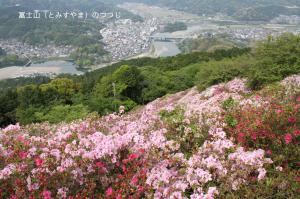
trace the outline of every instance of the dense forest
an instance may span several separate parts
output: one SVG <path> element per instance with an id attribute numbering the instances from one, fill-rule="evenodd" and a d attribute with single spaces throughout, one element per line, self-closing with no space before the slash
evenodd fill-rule
<path id="1" fill-rule="evenodd" d="M 0 68 L 11 66 L 22 66 L 24 65 L 29 61 L 24 58 L 20 58 L 19 56 L 15 55 L 7 55 L 5 51 L 0 46 Z"/>
<path id="2" fill-rule="evenodd" d="M 143 58 L 125 61 L 79 76 L 62 75 L 53 80 L 45 78 L 10 80 L 0 82 L 1 91 L 0 98 L 0 122 L 1 126 L 18 122 L 25 124 L 47 121 L 54 123 L 61 121 L 71 121 L 78 118 L 82 118 L 93 112 L 103 115 L 112 112 L 117 111 L 119 106 L 124 105 L 128 111 L 139 105 L 145 104 L 165 95 L 183 90 L 195 86 L 202 90 L 210 86 L 221 82 L 228 81 L 236 77 L 248 77 L 248 86 L 254 89 L 259 89 L 265 85 L 282 79 L 287 76 L 300 72 L 300 36 L 287 33 L 275 39 L 271 37 L 264 41 L 258 43 L 254 49 L 244 48 L 234 48 L 226 50 L 217 50 L 213 52 L 196 52 L 188 54 L 181 54 L 174 57 L 153 59 L 149 58 Z"/>
<path id="3" fill-rule="evenodd" d="M 108 55 L 109 53 L 102 48 L 104 47 L 100 44 L 90 44 L 92 45 L 87 45 L 79 48 L 74 51 L 76 52 L 71 53 L 70 58 L 71 58 L 75 61 L 76 65 L 80 67 L 85 66 L 93 65 L 99 63 L 109 62 L 110 60 Z"/>

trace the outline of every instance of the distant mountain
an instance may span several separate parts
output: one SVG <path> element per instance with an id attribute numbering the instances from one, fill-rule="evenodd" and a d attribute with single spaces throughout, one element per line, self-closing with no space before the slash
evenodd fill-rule
<path id="1" fill-rule="evenodd" d="M 9 39 L 14 38 L 31 44 L 54 43 L 58 45 L 69 45 L 80 46 L 84 43 L 88 44 L 97 42 L 101 38 L 98 32 L 103 25 L 99 23 L 96 23 L 91 21 L 85 22 L 77 20 L 65 19 L 46 19 L 42 18 L 38 19 L 19 19 L 18 12 L 33 12 L 33 10 L 45 10 L 62 11 L 66 8 L 64 3 L 59 0 L 52 1 L 48 0 L 38 0 L 14 1 L 2 0 L 0 8 L 0 39 Z M 73 3 L 72 8 L 75 9 L 77 7 Z M 89 31 L 91 34 L 87 34 Z"/>
<path id="2" fill-rule="evenodd" d="M 188 12 L 201 15 L 214 15 L 217 13 L 222 13 L 244 20 L 269 20 L 280 15 L 280 14 L 287 15 L 300 15 L 300 0 L 236 0 L 126 0 L 126 1 L 146 3 L 146 4 L 166 6 L 171 8 Z M 121 0 L 107 0 L 109 1 L 120 2 L 125 1 Z"/>
<path id="3" fill-rule="evenodd" d="M 13 7 L 17 5 L 20 7 L 25 8 L 31 9 L 44 10 L 43 9 L 56 11 L 69 10 L 93 11 L 106 12 L 114 12 L 118 11 L 122 12 L 122 17 L 132 18 L 136 18 L 136 16 L 129 12 L 123 9 L 119 8 L 114 4 L 110 3 L 109 1 L 99 0 L 44 0 L 0 0 L 0 8 L 3 7 L 7 8 L 8 7 Z"/>
<path id="4" fill-rule="evenodd" d="M 121 17 L 135 19 L 137 17 L 129 12 L 112 5 L 106 4 L 98 0 L 66 0 L 0 0 L 0 39 L 16 38 L 22 41 L 33 44 L 49 43 L 50 42 L 59 45 L 64 45 L 81 46 L 99 43 L 101 36 L 98 31 L 105 26 L 104 24 L 94 19 L 90 18 L 86 20 L 59 19 L 45 19 L 33 20 L 29 19 L 23 20 L 18 18 L 18 12 L 32 12 L 35 10 L 47 10 L 55 12 L 60 11 L 61 13 L 66 10 L 70 12 L 76 10 L 84 12 L 86 11 L 90 15 L 92 11 L 103 12 L 122 12 Z"/>
<path id="5" fill-rule="evenodd" d="M 3 6 L 11 6 L 18 5 L 22 7 L 32 8 L 37 9 L 77 9 L 88 9 L 92 8 L 97 9 L 105 9 L 109 7 L 108 5 L 98 0 L 91 0 L 93 1 L 85 0 L 67 0 L 69 1 L 61 0 L 0 0 L 0 5 Z"/>

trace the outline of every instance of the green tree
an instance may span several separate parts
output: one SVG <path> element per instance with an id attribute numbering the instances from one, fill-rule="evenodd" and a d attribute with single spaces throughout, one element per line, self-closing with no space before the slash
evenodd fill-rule
<path id="1" fill-rule="evenodd" d="M 35 112 L 34 115 L 37 121 L 38 121 L 42 122 L 47 121 L 51 123 L 57 123 L 65 121 L 66 122 L 71 122 L 71 121 L 84 118 L 89 114 L 88 107 L 85 106 L 81 104 L 77 104 L 79 105 L 72 105 L 74 106 L 68 105 L 58 105 L 51 108 L 48 113 L 39 112 Z"/>
<path id="2" fill-rule="evenodd" d="M 54 93 L 57 98 L 57 93 L 64 101 L 64 103 L 71 103 L 71 99 L 74 94 L 78 91 L 79 87 L 77 84 L 75 84 L 73 80 L 66 78 L 57 78 L 48 83 L 49 84 L 44 84 L 40 86 L 40 90 L 44 93 Z"/>
<path id="3" fill-rule="evenodd" d="M 254 89 L 260 89 L 266 84 L 281 80 L 286 77 L 293 74 L 299 73 L 300 69 L 300 34 L 296 35 L 289 33 L 285 33 L 277 38 L 269 37 L 268 39 L 258 43 L 255 52 L 255 58 L 259 62 L 251 68 L 251 72 L 248 76 L 249 82 L 250 87 Z"/>
<path id="4" fill-rule="evenodd" d="M 22 108 L 27 108 L 33 105 L 37 106 L 37 105 L 39 106 L 43 104 L 40 91 L 38 86 L 36 85 L 26 85 L 28 86 L 21 87 L 17 89 L 19 105 Z"/>
<path id="5" fill-rule="evenodd" d="M 93 92 L 93 96 L 91 98 L 89 102 L 90 108 L 94 110 L 101 114 L 106 113 L 113 111 L 117 111 L 120 105 L 124 105 L 126 104 L 129 109 L 133 108 L 137 103 L 142 103 L 142 90 L 144 81 L 144 77 L 141 72 L 137 67 L 133 66 L 123 65 L 112 74 L 103 77 L 100 81 L 95 87 Z"/>
<path id="6" fill-rule="evenodd" d="M 112 78 L 115 82 L 118 87 L 122 88 L 121 95 L 131 99 L 137 102 L 141 102 L 141 93 L 143 85 L 144 77 L 141 73 L 139 69 L 137 67 L 133 66 L 124 65 L 117 70 L 113 73 Z"/>
<path id="7" fill-rule="evenodd" d="M 18 122 L 19 122 L 23 125 L 29 124 L 31 123 L 35 123 L 39 121 L 36 117 L 35 114 L 37 112 L 39 112 L 45 109 L 41 107 L 30 106 L 26 108 L 24 108 L 18 107 L 16 111 L 16 115 Z"/>
<path id="8" fill-rule="evenodd" d="M 14 89 L 10 89 L 6 91 L 5 91 L 0 94 L 0 128 L 3 127 L 4 127 L 10 124 L 16 123 L 17 120 L 16 115 L 16 108 L 18 107 L 17 94 L 16 90 Z"/>

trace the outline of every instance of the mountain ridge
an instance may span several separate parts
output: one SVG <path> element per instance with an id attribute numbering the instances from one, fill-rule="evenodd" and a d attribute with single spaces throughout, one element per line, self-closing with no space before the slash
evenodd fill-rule
<path id="1" fill-rule="evenodd" d="M 145 3 L 150 5 L 154 5 L 165 6 L 170 8 L 184 11 L 200 15 L 208 15 L 213 16 L 219 13 L 228 15 L 236 18 L 240 20 L 260 21 L 268 21 L 280 15 L 300 15 L 300 5 L 299 1 L 295 0 L 282 0 L 278 1 L 264 0 L 226 0 L 187 0 L 183 1 L 179 0 L 128 0 L 131 2 Z M 253 14 L 245 15 L 245 10 L 252 10 L 253 13 L 257 13 L 263 16 L 258 17 Z M 122 3 L 123 1 L 113 1 L 112 2 Z M 276 12 L 272 11 L 276 8 Z"/>

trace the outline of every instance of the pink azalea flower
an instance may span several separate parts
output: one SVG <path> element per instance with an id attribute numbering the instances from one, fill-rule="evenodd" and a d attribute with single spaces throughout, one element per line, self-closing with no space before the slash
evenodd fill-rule
<path id="1" fill-rule="evenodd" d="M 278 113 L 276 114 L 279 114 L 283 112 L 283 110 L 279 109 L 275 111 Z"/>
<path id="2" fill-rule="evenodd" d="M 25 141 L 25 140 L 24 136 L 20 135 L 18 135 L 16 139 L 21 142 Z"/>
<path id="3" fill-rule="evenodd" d="M 260 100 L 261 98 L 261 96 L 257 96 L 259 95 L 255 96 L 256 101 L 257 100 Z"/>
<path id="4" fill-rule="evenodd" d="M 44 190 L 42 193 L 43 199 L 51 199 L 51 192 L 47 190 Z"/>
<path id="5" fill-rule="evenodd" d="M 286 143 L 287 144 L 291 143 L 293 138 L 291 134 L 286 134 L 284 137 L 284 139 Z"/>
<path id="6" fill-rule="evenodd" d="M 137 185 L 138 181 L 138 178 L 135 176 L 134 176 L 131 181 L 131 182 L 133 185 Z"/>
<path id="7" fill-rule="evenodd" d="M 298 97 L 297 97 L 296 101 L 299 102 L 300 102 L 300 96 Z"/>
<path id="8" fill-rule="evenodd" d="M 266 170 L 263 168 L 259 168 L 258 170 L 259 174 L 258 177 L 258 181 L 260 181 L 264 179 L 266 175 Z"/>
<path id="9" fill-rule="evenodd" d="M 283 171 L 283 168 L 281 166 L 277 166 L 276 169 L 278 171 Z"/>
<path id="10" fill-rule="evenodd" d="M 112 187 L 109 187 L 106 191 L 106 193 L 105 191 L 106 196 L 111 196 L 113 194 L 113 190 Z"/>
<path id="11" fill-rule="evenodd" d="M 122 195 L 121 194 L 117 194 L 119 195 L 115 198 L 118 199 L 122 199 Z"/>

